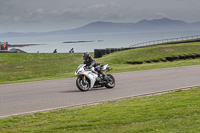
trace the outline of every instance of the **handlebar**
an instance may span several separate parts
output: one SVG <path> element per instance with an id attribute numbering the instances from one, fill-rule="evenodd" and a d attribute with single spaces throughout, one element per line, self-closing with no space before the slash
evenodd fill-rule
<path id="1" fill-rule="evenodd" d="M 111 71 L 113 68 L 109 68 L 105 71 L 107 72 Z"/>

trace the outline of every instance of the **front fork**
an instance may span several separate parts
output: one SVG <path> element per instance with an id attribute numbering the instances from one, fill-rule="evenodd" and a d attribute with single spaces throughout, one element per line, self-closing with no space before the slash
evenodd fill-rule
<path id="1" fill-rule="evenodd" d="M 86 76 L 84 75 L 83 74 L 82 79 L 82 80 L 85 85 L 86 81 Z"/>

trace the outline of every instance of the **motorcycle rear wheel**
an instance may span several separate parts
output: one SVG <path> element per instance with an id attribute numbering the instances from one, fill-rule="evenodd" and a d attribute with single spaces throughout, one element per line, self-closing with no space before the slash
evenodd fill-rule
<path id="1" fill-rule="evenodd" d="M 85 82 L 84 84 L 82 76 L 78 76 L 80 77 L 77 77 L 76 84 L 77 88 L 82 91 L 88 91 L 90 87 L 89 81 L 86 77 Z"/>
<path id="2" fill-rule="evenodd" d="M 110 81 L 105 84 L 105 87 L 108 88 L 113 88 L 115 85 L 115 81 L 114 77 L 110 74 L 107 74 L 107 78 L 108 77 Z"/>

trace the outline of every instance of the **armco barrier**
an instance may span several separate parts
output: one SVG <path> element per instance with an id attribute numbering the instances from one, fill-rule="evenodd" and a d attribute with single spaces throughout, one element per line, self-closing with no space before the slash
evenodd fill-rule
<path id="1" fill-rule="evenodd" d="M 139 43 L 131 45 L 130 47 L 136 47 L 134 48 L 139 47 L 143 47 L 151 45 L 161 44 L 168 43 L 176 44 L 180 42 L 180 41 L 184 41 L 185 43 L 194 42 L 189 40 L 198 39 L 200 38 L 200 35 L 195 35 L 193 36 L 180 37 L 176 38 L 164 39 L 151 41 Z M 200 41 L 199 39 L 198 41 Z"/>

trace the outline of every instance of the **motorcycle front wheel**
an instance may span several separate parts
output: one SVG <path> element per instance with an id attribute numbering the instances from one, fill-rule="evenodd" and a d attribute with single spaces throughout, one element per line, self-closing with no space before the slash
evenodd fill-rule
<path id="1" fill-rule="evenodd" d="M 110 74 L 107 74 L 108 79 L 109 77 L 109 83 L 108 81 L 105 85 L 106 88 L 113 88 L 115 85 L 115 81 L 114 77 Z"/>
<path id="2" fill-rule="evenodd" d="M 85 81 L 84 78 L 82 76 L 78 76 L 80 77 L 77 77 L 76 84 L 77 88 L 82 91 L 88 91 L 90 87 L 89 81 L 86 77 Z M 84 81 L 83 82 L 83 80 L 84 80 Z"/>

